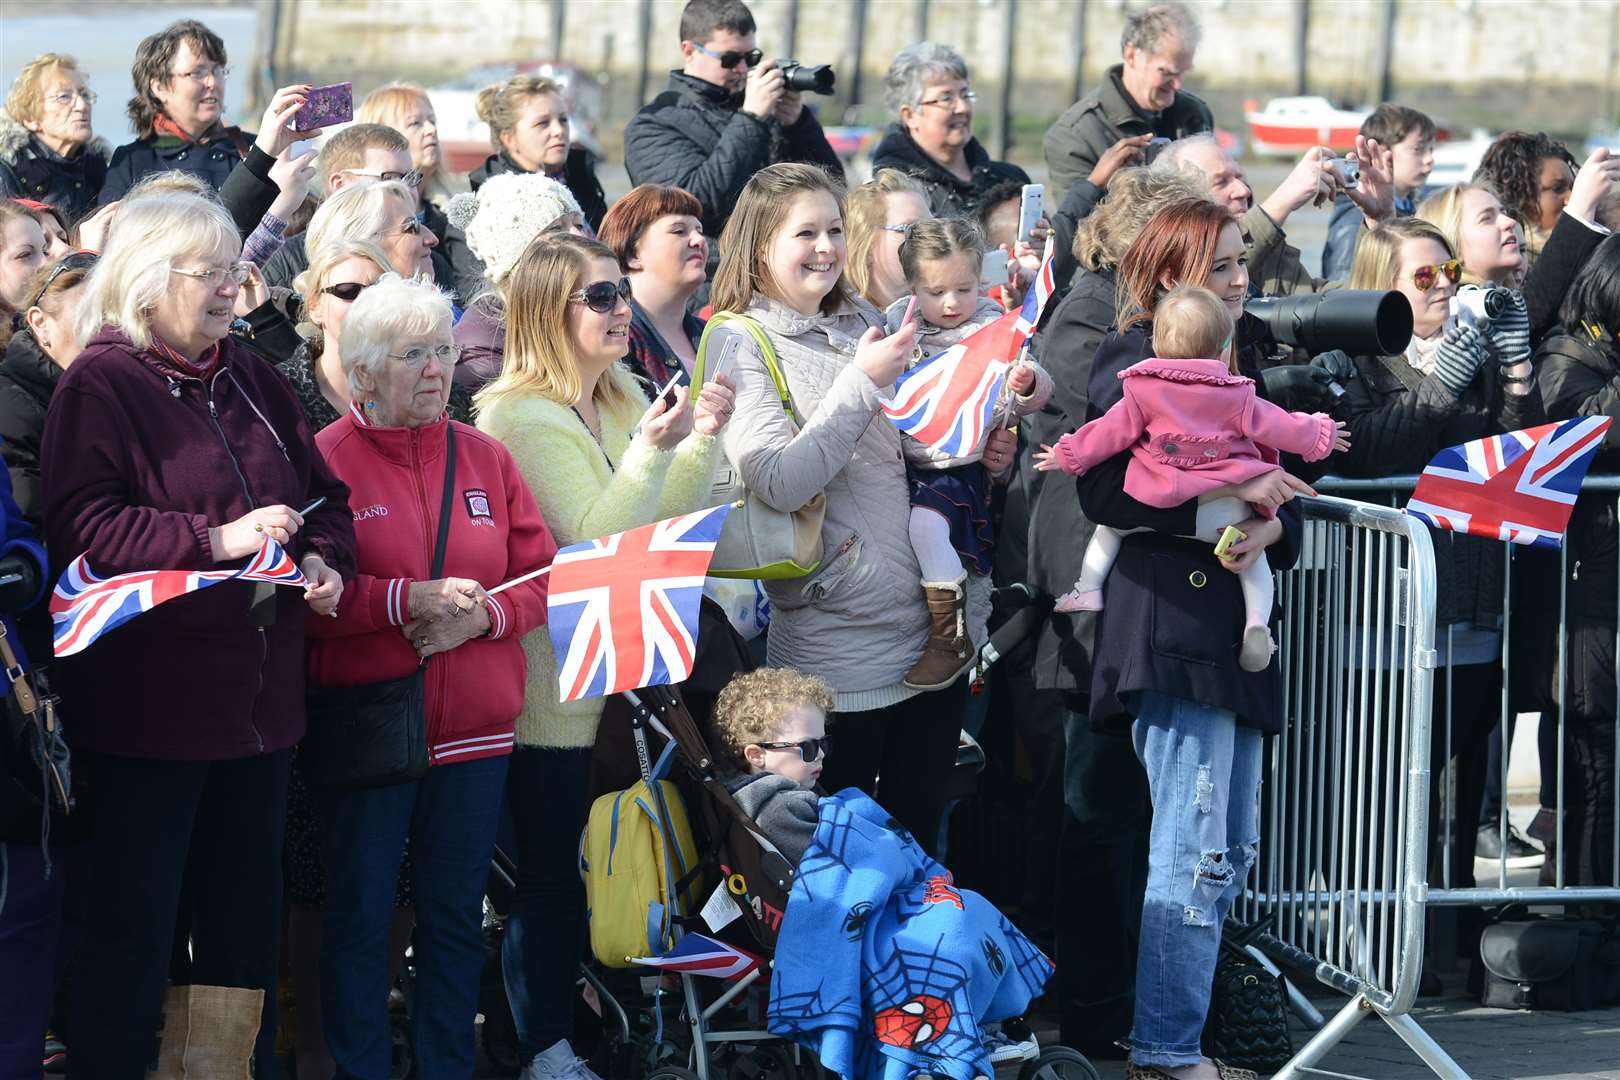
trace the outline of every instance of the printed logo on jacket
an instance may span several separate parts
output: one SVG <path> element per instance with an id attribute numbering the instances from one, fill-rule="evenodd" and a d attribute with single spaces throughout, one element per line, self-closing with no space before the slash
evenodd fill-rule
<path id="1" fill-rule="evenodd" d="M 478 526 L 496 527 L 496 523 L 492 514 L 489 498 L 486 489 L 473 488 L 464 490 L 464 498 L 468 514 L 472 524 Z"/>

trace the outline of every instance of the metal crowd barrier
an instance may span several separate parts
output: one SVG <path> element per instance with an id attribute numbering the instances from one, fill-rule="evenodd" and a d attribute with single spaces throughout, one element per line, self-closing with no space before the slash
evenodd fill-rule
<path id="1" fill-rule="evenodd" d="M 1449 679 L 1450 631 L 1436 632 L 1436 558 L 1449 558 L 1449 540 L 1393 507 L 1415 476 L 1372 481 L 1324 479 L 1315 488 L 1383 499 L 1386 506 L 1327 495 L 1301 501 L 1306 515 L 1302 554 L 1295 569 L 1280 577 L 1278 595 L 1284 614 L 1278 647 L 1285 687 L 1286 730 L 1269 744 L 1260 860 L 1231 917 L 1262 930 L 1254 950 L 1306 971 L 1351 998 L 1276 1075 L 1279 1080 L 1326 1074 L 1315 1067 L 1360 1021 L 1377 1014 L 1440 1078 L 1467 1080 L 1467 1075 L 1410 1015 L 1422 973 L 1426 910 L 1433 906 L 1490 906 L 1514 903 L 1560 904 L 1620 901 L 1620 849 L 1615 852 L 1613 882 L 1570 886 L 1564 874 L 1564 697 L 1568 660 L 1568 598 L 1560 588 L 1556 692 L 1558 711 L 1556 878 L 1551 886 L 1509 886 L 1506 845 L 1490 886 L 1469 887 L 1452 880 L 1452 838 L 1456 813 L 1452 783 L 1442 784 L 1438 815 L 1431 808 L 1431 773 L 1445 770 L 1452 754 L 1450 693 L 1441 731 L 1433 731 L 1436 679 Z M 1506 839 L 1513 545 L 1509 551 L 1504 573 L 1501 808 L 1498 826 Z M 1620 477 L 1592 477 L 1582 490 L 1620 493 Z M 1440 858 L 1430 859 L 1430 816 L 1442 833 Z M 1315 1011 L 1295 992 L 1294 1007 L 1308 1017 Z M 1566 552 L 1561 559 L 1561 583 L 1569 583 Z M 1615 817 L 1620 820 L 1620 788 L 1616 787 Z M 1429 882 L 1431 861 L 1439 881 Z"/>

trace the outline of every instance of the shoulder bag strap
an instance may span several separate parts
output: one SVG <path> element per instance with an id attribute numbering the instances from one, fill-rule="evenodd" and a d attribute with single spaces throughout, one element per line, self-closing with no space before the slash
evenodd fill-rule
<path id="1" fill-rule="evenodd" d="M 784 411 L 797 421 L 798 417 L 794 408 L 787 383 L 768 335 L 756 321 L 744 315 L 727 312 L 713 314 L 706 324 L 697 348 L 697 354 L 692 373 L 693 386 L 702 387 L 707 359 L 707 352 L 712 332 L 720 326 L 729 324 L 752 338 L 773 381 Z"/>
<path id="2" fill-rule="evenodd" d="M 454 421 L 447 421 L 446 440 L 446 464 L 438 527 L 430 579 L 437 580 L 442 574 L 451 520 L 456 454 L 456 446 Z"/>

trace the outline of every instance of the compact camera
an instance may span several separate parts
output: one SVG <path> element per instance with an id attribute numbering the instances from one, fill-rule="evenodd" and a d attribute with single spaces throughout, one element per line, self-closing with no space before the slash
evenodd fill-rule
<path id="1" fill-rule="evenodd" d="M 1328 167 L 1340 180 L 1346 188 L 1355 188 L 1359 185 L 1360 169 L 1359 163 L 1353 158 L 1347 156 L 1334 159 L 1328 163 Z"/>
<path id="2" fill-rule="evenodd" d="M 1466 285 L 1459 288 L 1452 301 L 1452 313 L 1459 321 L 1469 325 L 1479 325 L 1491 322 L 1506 311 L 1511 302 L 1510 290 L 1495 286 Z"/>

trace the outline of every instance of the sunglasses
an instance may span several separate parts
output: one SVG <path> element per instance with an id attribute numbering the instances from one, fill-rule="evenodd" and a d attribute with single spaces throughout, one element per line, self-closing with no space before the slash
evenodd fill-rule
<path id="1" fill-rule="evenodd" d="M 64 273 L 75 270 L 90 270 L 97 262 L 100 256 L 94 252 L 81 251 L 68 254 L 57 261 L 32 299 L 25 305 L 23 310 L 37 306 L 49 290 L 54 281 Z"/>
<path id="2" fill-rule="evenodd" d="M 722 68 L 729 70 L 735 67 L 739 61 L 745 61 L 750 68 L 758 66 L 763 58 L 763 51 L 757 48 L 744 53 L 731 51 L 721 52 L 715 52 L 695 42 L 687 42 L 695 49 L 705 55 L 718 60 Z"/>
<path id="3" fill-rule="evenodd" d="M 355 301 L 364 290 L 373 283 L 343 282 L 323 288 L 321 292 L 335 297 L 345 302 L 351 303 Z"/>
<path id="4" fill-rule="evenodd" d="M 1413 269 L 1411 276 L 1414 286 L 1421 290 L 1430 289 L 1437 284 L 1438 278 L 1442 273 L 1452 285 L 1459 281 L 1461 272 L 1461 260 L 1453 259 L 1439 263 L 1420 266 Z"/>
<path id="5" fill-rule="evenodd" d="M 631 286 L 628 277 L 621 277 L 618 282 L 602 281 L 594 282 L 569 296 L 570 302 L 583 303 L 591 310 L 599 314 L 609 314 L 615 309 L 620 298 L 629 303 L 632 297 Z"/>
<path id="6" fill-rule="evenodd" d="M 815 762 L 831 749 L 832 735 L 825 735 L 819 738 L 811 738 L 795 742 L 763 742 L 755 744 L 766 750 L 779 750 L 783 751 L 797 749 L 805 763 Z"/>

